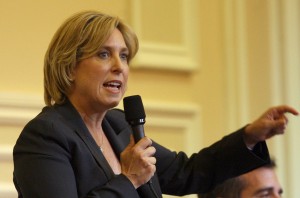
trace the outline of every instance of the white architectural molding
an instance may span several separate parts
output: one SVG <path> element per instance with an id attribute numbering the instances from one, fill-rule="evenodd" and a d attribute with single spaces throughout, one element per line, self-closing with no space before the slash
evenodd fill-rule
<path id="1" fill-rule="evenodd" d="M 284 102 L 300 110 L 299 100 L 300 96 L 300 91 L 299 87 L 300 83 L 300 46 L 300 36 L 299 24 L 300 20 L 299 7 L 300 5 L 298 0 L 290 0 L 288 1 L 283 1 L 281 7 L 282 5 L 283 20 L 282 18 L 283 44 L 283 56 L 284 56 L 283 60 L 284 77 L 283 75 L 284 83 L 283 92 L 284 98 Z M 287 197 L 295 198 L 300 197 L 299 186 L 299 181 L 300 173 L 299 169 L 300 165 L 300 160 L 298 151 L 300 150 L 300 146 L 299 142 L 300 136 L 299 132 L 300 130 L 300 125 L 299 120 L 294 121 L 294 118 L 291 118 L 289 124 L 288 128 L 288 132 L 285 136 L 285 141 L 286 150 L 285 154 L 287 159 L 284 163 L 287 165 L 286 170 L 287 175 L 288 179 L 285 188 L 288 193 Z M 282 148 L 282 145 L 278 145 L 278 147 Z"/>
<path id="2" fill-rule="evenodd" d="M 201 148 L 202 142 L 201 118 L 200 108 L 196 105 L 188 103 L 184 104 L 173 103 L 169 103 L 153 102 L 155 101 L 149 102 L 145 101 L 145 110 L 147 113 L 147 124 L 151 126 L 166 128 L 173 129 L 179 129 L 183 138 L 185 147 L 181 149 L 187 153 L 187 154 L 191 154 L 198 151 Z"/>
<path id="3" fill-rule="evenodd" d="M 18 126 L 23 127 L 26 123 L 40 112 L 43 105 L 42 99 L 39 99 L 39 97 L 20 94 L 16 94 L 0 93 L 0 126 Z M 13 143 L 4 145 L 0 145 L 0 168 L 2 163 L 5 164 L 11 164 L 13 167 L 13 155 L 12 157 L 13 149 Z M 2 176 L 0 179 L 0 197 L 11 198 L 17 198 L 17 193 L 12 181 L 10 182 L 5 182 L 1 181 Z"/>
<path id="4" fill-rule="evenodd" d="M 0 182 L 0 197 L 11 198 L 17 198 L 17 194 L 16 190 L 12 181 L 10 182 Z M 3 163 L 13 163 L 13 156 L 12 158 L 13 147 L 9 145 L 0 145 L 0 164 Z"/>
<path id="5" fill-rule="evenodd" d="M 17 197 L 17 192 L 13 184 L 11 183 L 0 182 L 0 197 L 5 198 L 17 198 L 18 196 Z"/>
<path id="6" fill-rule="evenodd" d="M 224 3 L 224 18 L 223 16 L 224 22 L 225 48 L 224 52 L 226 63 L 226 68 L 225 72 L 226 76 L 226 93 L 227 93 L 226 97 L 226 101 L 227 105 L 226 106 L 228 115 L 227 118 L 227 131 L 230 131 L 238 126 L 238 105 L 231 105 L 234 104 L 238 104 L 237 99 L 237 92 L 236 87 L 235 85 L 237 80 L 237 76 L 235 70 L 235 62 L 234 33 L 234 26 L 233 3 L 232 1 L 228 1 Z"/>
<path id="7" fill-rule="evenodd" d="M 248 83 L 248 63 L 247 58 L 248 54 L 247 47 L 247 32 L 246 23 L 247 25 L 245 13 L 246 13 L 246 8 L 245 1 L 235 1 L 236 3 L 235 9 L 236 15 L 236 27 L 234 27 L 236 30 L 237 41 L 236 52 L 236 60 L 237 66 L 236 64 L 237 71 L 238 81 L 236 81 L 238 91 L 239 107 L 239 123 L 247 123 L 249 119 L 249 104 L 248 100 L 249 96 L 248 91 L 249 88 Z"/>
<path id="8" fill-rule="evenodd" d="M 13 160 L 12 154 L 13 152 L 13 147 L 10 145 L 0 145 L 0 163 L 3 162 L 12 162 Z"/>
<path id="9" fill-rule="evenodd" d="M 43 107 L 43 101 L 37 96 L 33 96 L 18 94 L 2 94 L 4 93 L 0 94 L 0 124 L 3 125 L 24 125 L 24 124 L 35 116 L 40 112 L 42 107 Z"/>
<path id="10" fill-rule="evenodd" d="M 227 123 L 228 132 L 243 124 L 248 122 L 249 112 L 248 108 L 249 104 L 248 99 L 248 79 L 247 48 L 247 42 L 246 38 L 247 36 L 245 24 L 246 24 L 245 13 L 246 13 L 245 6 L 245 1 L 236 1 L 230 0 L 228 1 L 224 1 L 224 13 L 225 43 L 225 58 L 226 62 L 227 96 L 227 112 L 229 112 Z"/>
<path id="11" fill-rule="evenodd" d="M 269 1 L 269 11 L 270 15 L 269 19 L 270 27 L 269 35 L 270 41 L 270 57 L 271 65 L 270 69 L 271 75 L 270 74 L 271 80 L 270 86 L 271 92 L 271 97 L 272 105 L 276 105 L 284 103 L 284 93 L 283 86 L 284 82 L 283 75 L 283 68 L 282 64 L 283 58 L 282 50 L 283 44 L 281 41 L 281 33 L 282 27 L 280 15 L 281 9 L 278 1 Z M 279 167 L 277 170 L 278 176 L 282 186 L 283 186 L 283 189 L 288 189 L 287 185 L 289 177 L 286 172 L 289 168 L 289 163 L 285 163 L 288 161 L 286 153 L 288 153 L 286 136 L 279 138 L 274 138 L 271 140 L 272 146 L 272 154 L 276 161 L 277 166 Z M 289 190 L 284 190 L 284 195 L 289 198 Z"/>
<path id="12" fill-rule="evenodd" d="M 271 71 L 271 84 L 273 104 L 287 104 L 292 106 L 299 110 L 300 109 L 299 104 L 300 92 L 299 88 L 300 80 L 300 56 L 299 58 L 300 51 L 299 44 L 300 46 L 299 27 L 300 18 L 299 11 L 299 1 L 295 0 L 289 1 L 269 1 L 270 15 L 270 28 Z M 300 146 L 298 142 L 300 138 L 299 132 L 300 128 L 299 120 L 293 117 L 288 120 L 290 120 L 286 134 L 282 137 L 278 138 L 273 138 L 273 155 L 274 155 L 278 166 L 277 170 L 279 178 L 284 190 L 284 196 L 293 198 L 300 197 L 300 194 L 298 188 L 298 180 L 300 176 L 299 165 L 300 167 L 300 160 L 298 152 L 300 150 Z"/>
<path id="13" fill-rule="evenodd" d="M 137 68 L 158 69 L 190 72 L 193 71 L 199 67 L 199 56 L 200 52 L 197 44 L 199 35 L 197 23 L 199 22 L 195 18 L 197 11 L 197 6 L 193 5 L 197 2 L 195 1 L 186 1 L 180 0 L 182 10 L 181 15 L 183 23 L 180 29 L 182 32 L 182 42 L 174 45 L 170 44 L 163 43 L 155 41 L 150 41 L 140 40 L 140 47 L 139 51 L 137 55 L 132 62 L 132 66 Z M 143 31 L 141 25 L 144 21 L 141 21 L 141 17 L 143 12 L 140 0 L 131 0 L 132 10 L 132 23 L 134 30 L 139 36 Z"/>

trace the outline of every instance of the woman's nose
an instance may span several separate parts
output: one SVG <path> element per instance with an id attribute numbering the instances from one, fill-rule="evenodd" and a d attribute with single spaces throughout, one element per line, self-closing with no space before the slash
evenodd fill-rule
<path id="1" fill-rule="evenodd" d="M 112 67 L 114 72 L 122 72 L 124 67 L 124 63 L 123 62 L 119 56 L 115 56 L 113 59 L 113 65 Z"/>

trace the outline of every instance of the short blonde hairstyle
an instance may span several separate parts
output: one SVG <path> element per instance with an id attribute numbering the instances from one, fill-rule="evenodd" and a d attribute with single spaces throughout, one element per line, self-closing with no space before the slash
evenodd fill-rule
<path id="1" fill-rule="evenodd" d="M 112 16 L 95 11 L 84 11 L 73 15 L 62 24 L 55 34 L 51 42 L 45 55 L 44 64 L 44 100 L 47 106 L 51 106 L 55 104 L 63 104 L 65 101 L 72 82 L 72 73 L 78 62 L 84 59 L 94 56 L 99 50 L 115 28 L 117 28 L 122 34 L 127 47 L 129 50 L 128 63 L 136 54 L 139 47 L 137 36 L 130 28 L 117 17 Z"/>

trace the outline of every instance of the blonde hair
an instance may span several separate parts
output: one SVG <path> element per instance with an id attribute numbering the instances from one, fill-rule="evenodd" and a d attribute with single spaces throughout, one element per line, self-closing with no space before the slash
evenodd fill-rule
<path id="1" fill-rule="evenodd" d="M 118 18 L 95 11 L 84 11 L 76 14 L 67 19 L 60 27 L 55 34 L 51 42 L 45 55 L 44 64 L 44 100 L 47 106 L 51 106 L 55 104 L 63 104 L 65 101 L 72 82 L 72 73 L 78 62 L 82 60 L 90 57 L 96 54 L 115 28 L 117 28 L 122 34 L 127 47 L 129 51 L 128 63 L 136 54 L 139 47 L 137 36 L 129 27 Z"/>

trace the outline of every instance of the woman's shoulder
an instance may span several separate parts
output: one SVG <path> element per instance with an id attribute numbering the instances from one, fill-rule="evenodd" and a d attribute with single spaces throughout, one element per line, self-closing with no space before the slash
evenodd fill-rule
<path id="1" fill-rule="evenodd" d="M 26 123 L 24 128 L 28 127 L 29 126 L 43 124 L 45 125 L 47 123 L 49 124 L 61 119 L 59 113 L 52 107 L 50 107 L 46 106 L 34 117 Z"/>
<path id="2" fill-rule="evenodd" d="M 37 115 L 26 123 L 23 128 L 20 135 L 25 135 L 25 134 L 33 136 L 49 137 L 58 138 L 62 138 L 62 136 L 68 136 L 68 135 L 72 129 L 71 124 L 70 124 L 72 119 L 68 117 L 65 117 L 65 116 L 60 110 L 53 106 L 45 106 Z M 75 115 L 71 115 L 69 116 L 73 116 Z"/>

